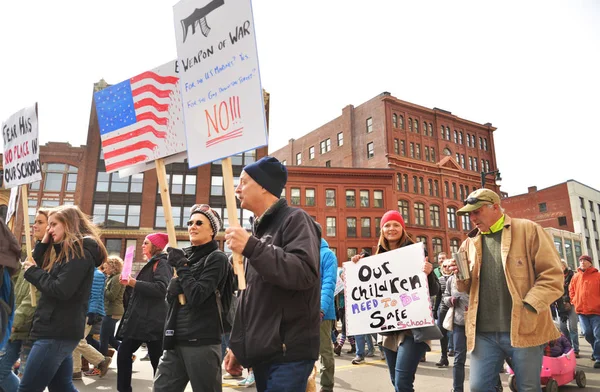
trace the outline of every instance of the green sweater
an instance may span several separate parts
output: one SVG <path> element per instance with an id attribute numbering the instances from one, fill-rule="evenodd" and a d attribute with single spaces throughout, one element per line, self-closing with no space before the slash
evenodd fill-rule
<path id="1" fill-rule="evenodd" d="M 125 289 L 125 286 L 120 283 L 120 274 L 113 274 L 108 278 L 106 282 L 104 294 L 105 298 L 105 312 L 107 316 L 122 316 L 124 313 L 123 297 Z"/>
<path id="2" fill-rule="evenodd" d="M 13 326 L 14 331 L 11 334 L 10 341 L 28 340 L 34 313 L 36 308 L 32 307 L 31 304 L 30 285 L 24 278 L 24 272 L 23 268 L 19 273 L 15 285 L 15 300 L 16 308 Z M 38 304 L 41 293 L 36 290 L 36 297 Z"/>

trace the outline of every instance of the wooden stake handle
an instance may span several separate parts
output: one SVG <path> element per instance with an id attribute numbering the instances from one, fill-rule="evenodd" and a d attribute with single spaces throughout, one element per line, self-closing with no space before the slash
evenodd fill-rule
<path id="1" fill-rule="evenodd" d="M 29 224 L 28 203 L 28 184 L 23 184 L 25 185 L 21 185 L 21 198 L 23 210 L 24 224 L 24 229 L 26 241 L 26 254 L 28 259 L 32 259 L 32 248 L 30 228 Z M 36 294 L 36 288 L 30 284 L 30 291 L 31 303 L 32 307 L 37 307 Z"/>
<path id="2" fill-rule="evenodd" d="M 237 214 L 237 207 L 233 179 L 231 157 L 222 159 L 222 165 L 223 183 L 225 194 L 229 226 L 234 227 L 238 227 L 240 226 Z M 233 252 L 233 267 L 238 279 L 238 287 L 241 291 L 246 288 L 245 274 L 242 255 L 235 252 Z"/>
<path id="3" fill-rule="evenodd" d="M 175 248 L 177 247 L 177 243 L 174 223 L 173 218 L 169 192 L 168 189 L 168 184 L 166 178 L 166 168 L 163 159 L 157 159 L 155 162 L 161 198 L 163 207 L 165 222 L 169 240 L 169 246 Z M 178 298 L 181 305 L 186 305 L 186 299 L 184 294 L 179 294 Z M 173 275 L 177 277 L 176 270 Z"/>

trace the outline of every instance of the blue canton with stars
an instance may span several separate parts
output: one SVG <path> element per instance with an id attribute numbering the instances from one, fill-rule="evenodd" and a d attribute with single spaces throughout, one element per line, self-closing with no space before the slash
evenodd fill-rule
<path id="1" fill-rule="evenodd" d="M 130 81 L 127 80 L 102 90 L 94 94 L 99 126 L 101 135 L 117 130 L 137 122 L 136 117 Z"/>

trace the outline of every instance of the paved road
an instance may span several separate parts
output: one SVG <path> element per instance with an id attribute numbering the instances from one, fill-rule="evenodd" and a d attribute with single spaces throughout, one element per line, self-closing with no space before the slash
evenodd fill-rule
<path id="1" fill-rule="evenodd" d="M 358 391 L 362 392 L 379 391 L 393 391 L 385 361 L 379 360 L 378 357 L 368 358 L 366 363 L 361 365 L 351 365 L 353 355 L 343 354 L 336 358 L 335 391 Z M 450 391 L 452 387 L 452 367 L 439 369 L 435 365 L 439 358 L 439 345 L 434 344 L 433 351 L 427 354 L 427 362 L 420 364 L 415 383 L 415 390 L 432 392 L 443 391 Z M 101 391 L 116 391 L 116 364 L 111 364 L 111 370 L 104 378 L 86 377 L 76 383 L 76 387 L 82 392 Z M 585 391 L 600 391 L 600 369 L 594 369 L 592 361 L 590 360 L 591 350 L 587 343 L 581 338 L 582 348 L 581 352 L 582 356 L 578 361 L 578 367 L 586 372 L 588 386 Z M 151 391 L 152 381 L 152 370 L 150 362 L 138 360 L 134 363 L 133 386 L 133 391 Z M 238 387 L 236 380 L 224 380 L 223 390 L 227 392 L 244 390 L 249 392 L 257 390 L 253 388 Z M 560 388 L 561 392 L 575 391 L 579 390 L 575 383 Z M 505 391 L 509 391 L 507 384 L 507 375 L 502 375 Z M 469 391 L 468 384 L 468 371 L 469 359 L 467 359 L 467 380 L 465 384 L 465 391 Z M 140 349 L 137 354 L 140 359 L 145 355 L 145 349 Z M 186 391 L 193 391 L 189 385 Z"/>

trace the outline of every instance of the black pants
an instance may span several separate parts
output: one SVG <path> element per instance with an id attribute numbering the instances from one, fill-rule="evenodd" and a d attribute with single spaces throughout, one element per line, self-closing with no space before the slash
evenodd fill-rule
<path id="1" fill-rule="evenodd" d="M 117 363 L 117 375 L 118 379 L 117 384 L 117 388 L 119 392 L 132 392 L 131 382 L 132 374 L 132 356 L 139 348 L 144 341 L 125 338 L 121 343 L 118 350 Z M 159 361 L 162 355 L 162 340 L 150 341 L 146 342 L 150 359 L 155 374 Z"/>
<path id="2" fill-rule="evenodd" d="M 441 358 L 448 358 L 448 342 L 449 344 L 448 331 L 442 327 L 443 321 L 446 316 L 448 309 L 444 309 L 444 310 L 440 307 L 438 311 L 438 315 L 437 324 L 443 336 L 440 340 L 441 352 Z"/>

